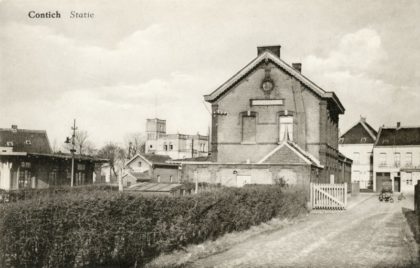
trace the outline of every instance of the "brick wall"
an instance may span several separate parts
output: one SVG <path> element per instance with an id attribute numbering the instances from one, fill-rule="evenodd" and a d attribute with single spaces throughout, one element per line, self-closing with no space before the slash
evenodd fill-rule
<path id="1" fill-rule="evenodd" d="M 284 105 L 280 106 L 250 106 L 250 99 L 267 99 L 266 95 L 260 88 L 261 82 L 265 75 L 265 65 L 261 64 L 252 72 L 246 77 L 241 80 L 234 88 L 212 105 L 213 112 L 217 111 L 226 112 L 228 115 L 222 115 L 212 116 L 212 156 L 222 163 L 237 162 L 245 162 L 248 158 L 252 162 L 257 162 L 265 155 L 275 148 L 279 141 L 279 113 L 286 110 L 294 115 L 294 122 L 293 133 L 294 141 L 301 147 L 306 150 L 308 149 L 308 141 L 312 143 L 311 150 L 317 157 L 317 147 L 319 143 L 319 98 L 312 93 L 293 77 L 279 69 L 272 64 L 268 64 L 271 69 L 270 76 L 274 80 L 275 86 L 269 97 L 271 99 L 284 99 Z M 242 125 L 241 114 L 251 111 L 255 113 L 257 122 L 256 143 L 259 146 L 251 146 L 248 144 L 242 144 Z"/>

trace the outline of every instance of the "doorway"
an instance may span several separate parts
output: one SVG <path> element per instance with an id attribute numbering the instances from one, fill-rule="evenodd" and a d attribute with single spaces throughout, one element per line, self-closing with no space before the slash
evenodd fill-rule
<path id="1" fill-rule="evenodd" d="M 383 187 L 385 183 L 387 187 L 391 187 L 391 178 L 390 173 L 385 173 L 377 172 L 376 175 L 376 191 L 380 193 Z"/>
<path id="2" fill-rule="evenodd" d="M 401 190 L 401 178 L 399 177 L 394 177 L 394 192 L 400 192 Z"/>

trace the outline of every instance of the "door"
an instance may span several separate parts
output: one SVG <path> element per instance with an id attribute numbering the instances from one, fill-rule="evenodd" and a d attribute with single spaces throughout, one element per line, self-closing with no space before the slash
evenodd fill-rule
<path id="1" fill-rule="evenodd" d="M 382 173 L 378 172 L 377 174 L 376 172 L 376 190 L 377 192 L 381 192 L 384 183 L 386 184 L 390 182 L 391 182 L 390 175 L 390 173 Z"/>
<path id="2" fill-rule="evenodd" d="M 242 187 L 246 184 L 250 184 L 251 182 L 251 176 L 247 175 L 238 175 L 237 178 L 237 187 Z"/>
<path id="3" fill-rule="evenodd" d="M 401 190 L 401 178 L 399 177 L 394 177 L 394 192 L 400 192 Z"/>

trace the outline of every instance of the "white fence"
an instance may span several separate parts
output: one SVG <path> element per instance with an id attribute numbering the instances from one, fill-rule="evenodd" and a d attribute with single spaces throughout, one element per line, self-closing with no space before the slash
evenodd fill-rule
<path id="1" fill-rule="evenodd" d="M 320 184 L 310 183 L 310 193 L 311 205 L 312 209 L 340 210 L 345 209 L 347 204 L 347 183 L 341 184 Z"/>

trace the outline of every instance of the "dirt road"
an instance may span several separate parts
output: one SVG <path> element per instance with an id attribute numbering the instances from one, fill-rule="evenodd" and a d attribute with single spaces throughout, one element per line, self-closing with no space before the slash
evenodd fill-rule
<path id="1" fill-rule="evenodd" d="M 190 267 L 397 267 L 410 267 L 417 261 L 418 249 L 403 213 L 413 209 L 413 200 L 410 195 L 404 200 L 393 203 L 380 203 L 375 195 L 371 197 L 348 210 L 343 212 L 326 214 L 312 213 L 295 225 L 267 234 L 263 234 L 252 238 L 222 253 L 194 262 Z"/>

